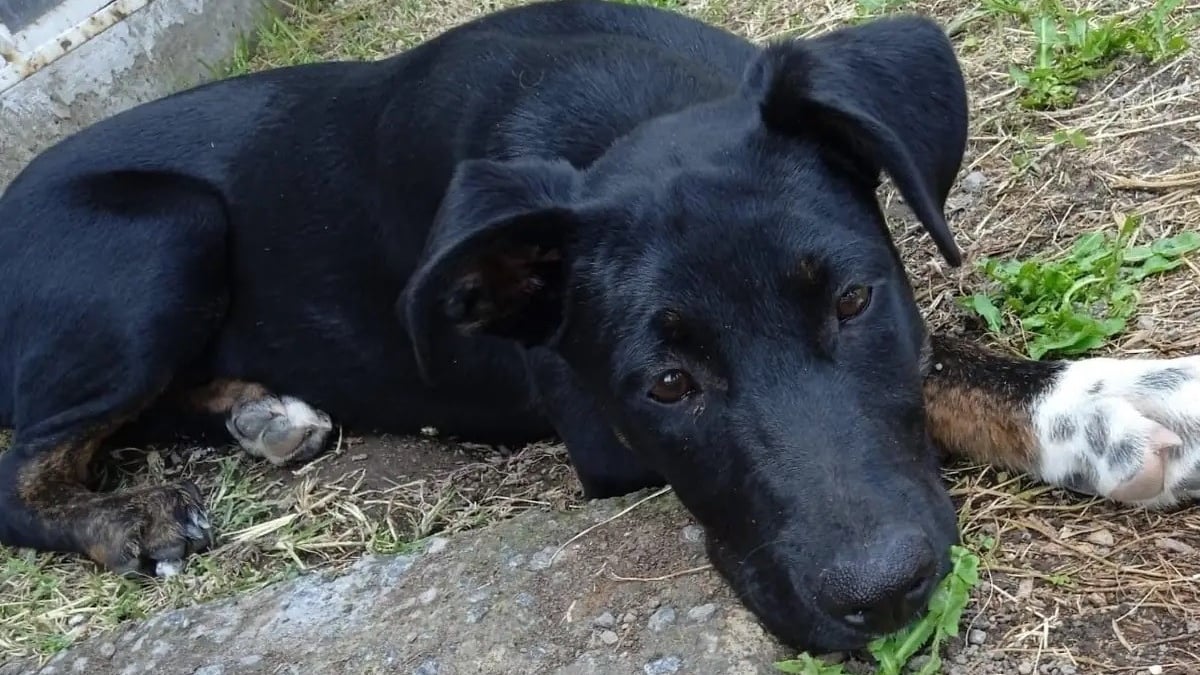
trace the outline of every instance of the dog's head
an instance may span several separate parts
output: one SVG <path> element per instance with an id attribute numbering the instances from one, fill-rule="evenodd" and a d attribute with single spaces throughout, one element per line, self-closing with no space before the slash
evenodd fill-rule
<path id="1" fill-rule="evenodd" d="M 955 517 L 925 428 L 921 366 L 926 330 L 874 193 L 886 171 L 950 265 L 961 259 L 943 215 L 943 203 L 960 167 L 966 139 L 966 94 L 956 58 L 941 28 L 923 19 L 901 18 L 865 24 L 811 40 L 771 45 L 750 65 L 735 95 L 647 122 L 585 171 L 555 160 L 469 161 L 461 165 L 445 198 L 425 256 L 406 293 L 405 309 L 419 357 L 428 362 L 433 324 L 449 322 L 468 332 L 503 337 L 556 352 L 599 403 L 603 416 L 643 462 L 660 473 L 707 531 L 712 560 L 771 631 L 794 646 L 817 650 L 853 649 L 914 619 L 948 566 L 948 549 L 956 538 Z"/>

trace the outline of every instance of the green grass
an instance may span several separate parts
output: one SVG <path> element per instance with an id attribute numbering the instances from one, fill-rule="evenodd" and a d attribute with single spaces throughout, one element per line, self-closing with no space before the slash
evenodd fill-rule
<path id="1" fill-rule="evenodd" d="M 1077 356 L 1094 350 L 1124 332 L 1137 307 L 1139 296 L 1136 285 L 1145 279 L 1177 268 L 1183 264 L 1183 256 L 1200 248 L 1200 233 L 1188 231 L 1144 245 L 1132 245 L 1141 221 L 1135 216 L 1128 216 L 1116 235 L 1104 232 L 1089 233 L 1077 239 L 1067 255 L 1057 258 L 1038 256 L 1022 260 L 982 259 L 978 266 L 992 286 L 991 290 L 960 299 L 960 304 L 983 319 L 989 331 L 998 336 L 1024 338 L 1026 352 L 1030 358 Z"/>
<path id="2" fill-rule="evenodd" d="M 1150 10 L 1138 16 L 1100 16 L 1094 11 L 1069 9 L 1059 0 L 1041 0 L 1033 4 L 1027 0 L 985 0 L 984 8 L 994 15 L 1014 17 L 1030 25 L 1036 42 L 1033 63 L 1012 65 L 1009 71 L 1011 77 L 1021 90 L 1020 104 L 1026 108 L 1043 109 L 1069 106 L 1075 102 L 1080 84 L 1107 74 L 1115 67 L 1118 57 L 1137 54 L 1154 64 L 1178 54 L 1190 46 L 1184 33 L 1194 20 L 1191 16 L 1180 18 L 1178 10 L 1184 5 L 1183 0 L 1158 0 Z"/>
<path id="3" fill-rule="evenodd" d="M 941 648 L 943 642 L 958 635 L 961 616 L 970 598 L 971 591 L 979 582 L 979 556 L 964 547 L 956 546 L 951 549 L 952 570 L 941 582 L 931 598 L 927 613 L 916 623 L 896 633 L 873 641 L 868 649 L 877 662 L 877 675 L 900 675 L 910 660 L 928 646 L 929 658 L 918 671 L 916 675 L 932 675 L 941 672 Z M 774 665 L 781 672 L 803 675 L 844 675 L 845 671 L 841 665 L 826 663 L 807 654 L 801 654 L 797 659 L 779 662 Z"/>

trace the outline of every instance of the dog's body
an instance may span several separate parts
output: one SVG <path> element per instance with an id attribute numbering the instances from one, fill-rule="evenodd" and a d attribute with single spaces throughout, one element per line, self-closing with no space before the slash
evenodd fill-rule
<path id="1" fill-rule="evenodd" d="M 199 496 L 190 484 L 106 494 L 90 492 L 91 457 L 114 434 L 157 436 L 199 421 L 223 424 L 244 449 L 276 463 L 303 460 L 322 450 L 334 421 L 362 431 L 410 433 L 427 426 L 467 440 L 514 443 L 559 435 L 588 494 L 603 497 L 669 481 L 709 531 L 714 560 L 776 635 L 813 648 L 850 648 L 911 618 L 943 570 L 955 520 L 926 441 L 1106 497 L 1169 503 L 1184 495 L 1198 440 L 1153 423 L 1130 404 L 1150 390 L 1186 416 L 1198 413 L 1180 398 L 1200 385 L 1195 362 L 1091 362 L 1127 383 L 1101 402 L 1076 365 L 1009 362 L 935 338 L 931 349 L 871 192 L 881 168 L 890 172 L 948 260 L 958 257 L 939 210 L 959 165 L 965 134 L 965 98 L 947 41 L 928 22 L 904 19 L 773 52 L 668 11 L 579 0 L 498 12 L 381 62 L 316 64 L 221 81 L 130 110 L 66 140 L 37 158 L 0 198 L 0 422 L 15 427 L 13 448 L 0 459 L 0 543 L 85 553 L 117 570 L 145 570 L 205 547 L 211 537 Z M 1120 425 L 1095 416 L 1117 404 L 1130 408 Z M 1169 371 L 1179 376 L 1152 386 L 1137 378 Z M 1177 466 L 1166 461 L 1165 448 L 1186 448 Z"/>

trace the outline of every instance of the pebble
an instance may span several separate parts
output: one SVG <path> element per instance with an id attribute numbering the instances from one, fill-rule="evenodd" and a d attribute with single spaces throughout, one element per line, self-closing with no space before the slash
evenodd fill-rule
<path id="1" fill-rule="evenodd" d="M 539 571 L 547 569 L 551 566 L 552 559 L 557 551 L 559 547 L 551 546 L 547 546 L 536 553 L 532 556 L 529 562 L 529 568 L 534 571 Z"/>
<path id="2" fill-rule="evenodd" d="M 1162 549 L 1188 556 L 1196 554 L 1196 549 L 1190 545 L 1172 538 L 1164 537 L 1156 540 L 1156 545 Z"/>
<path id="3" fill-rule="evenodd" d="M 516 596 L 515 601 L 519 606 L 527 608 L 534 606 L 536 602 L 534 596 L 526 592 L 521 592 Z"/>
<path id="4" fill-rule="evenodd" d="M 979 629 L 972 629 L 968 635 L 968 642 L 973 645 L 981 645 L 985 643 L 987 638 L 987 632 Z"/>
<path id="5" fill-rule="evenodd" d="M 692 543 L 699 543 L 704 537 L 703 528 L 697 525 L 689 525 L 683 528 L 682 537 L 685 542 Z"/>
<path id="6" fill-rule="evenodd" d="M 708 621 L 715 613 L 717 609 L 717 605 L 713 603 L 706 604 L 694 607 L 689 610 L 687 616 L 690 621 L 701 623 Z"/>
<path id="7" fill-rule="evenodd" d="M 222 675 L 224 671 L 223 667 L 218 664 L 214 664 L 201 667 L 193 671 L 193 675 Z"/>
<path id="8" fill-rule="evenodd" d="M 647 675 L 668 675 L 678 672 L 682 665 L 681 658 L 674 656 L 667 656 L 649 662 L 643 666 L 643 672 Z"/>
<path id="9" fill-rule="evenodd" d="M 107 658 L 112 658 L 115 654 L 116 650 L 114 645 L 110 642 L 106 642 L 99 646 L 98 651 L 102 657 Z"/>
<path id="10" fill-rule="evenodd" d="M 427 550 L 427 554 L 435 555 L 445 550 L 449 542 L 448 538 L 442 537 L 437 537 L 432 539 Z"/>
<path id="11" fill-rule="evenodd" d="M 1193 620 L 1191 621 L 1187 621 L 1185 625 L 1186 633 L 1191 634 L 1200 633 L 1200 620 Z"/>
<path id="12" fill-rule="evenodd" d="M 74 627 L 78 625 L 83 622 L 87 617 L 83 614 L 74 614 L 69 618 L 67 623 L 69 627 Z"/>
<path id="13" fill-rule="evenodd" d="M 598 627 L 605 628 L 610 628 L 614 626 L 617 621 L 611 612 L 606 611 L 593 619 L 593 624 Z"/>
<path id="14" fill-rule="evenodd" d="M 1022 661 L 1018 664 L 1017 669 L 1019 675 L 1030 675 L 1033 673 L 1034 667 L 1032 663 L 1028 661 Z"/>
<path id="15" fill-rule="evenodd" d="M 976 193 L 980 191 L 987 182 L 985 175 L 980 171 L 975 170 L 963 177 L 961 185 L 964 191 L 968 193 Z"/>
<path id="16" fill-rule="evenodd" d="M 1060 675 L 1076 675 L 1078 669 L 1074 666 L 1069 664 L 1063 664 L 1059 666 L 1059 671 Z"/>
<path id="17" fill-rule="evenodd" d="M 626 612 L 628 613 L 623 614 L 621 618 L 622 623 L 628 624 L 634 622 L 637 618 L 635 613 L 631 612 Z"/>
<path id="18" fill-rule="evenodd" d="M 615 645 L 619 640 L 618 634 L 611 630 L 604 630 L 599 634 L 599 638 L 603 644 L 610 646 Z"/>
<path id="19" fill-rule="evenodd" d="M 675 610 L 670 607 L 662 607 L 654 612 L 648 620 L 647 627 L 654 632 L 660 632 L 675 622 L 676 616 Z"/>
<path id="20" fill-rule="evenodd" d="M 1149 675 L 1161 675 L 1164 671 L 1163 666 L 1155 664 L 1157 665 L 1152 665 L 1147 668 Z"/>
<path id="21" fill-rule="evenodd" d="M 1115 538 L 1111 531 L 1104 529 L 1099 529 L 1088 534 L 1086 538 L 1088 542 L 1099 546 L 1112 547 L 1115 542 Z"/>
<path id="22" fill-rule="evenodd" d="M 430 659 L 423 662 L 413 671 L 413 675 L 438 675 L 440 671 L 440 665 L 436 660 Z"/>
<path id="23" fill-rule="evenodd" d="M 490 609 L 490 606 L 486 604 L 478 604 L 468 609 L 466 616 L 466 622 L 469 624 L 475 624 L 480 622 L 488 613 Z"/>
<path id="24" fill-rule="evenodd" d="M 421 593 L 418 597 L 419 602 L 423 605 L 427 605 L 433 602 L 436 598 L 438 594 L 438 590 L 436 586 L 431 588 Z"/>

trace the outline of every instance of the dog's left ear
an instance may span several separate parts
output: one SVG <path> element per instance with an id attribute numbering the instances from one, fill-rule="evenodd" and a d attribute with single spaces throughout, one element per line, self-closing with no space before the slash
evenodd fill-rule
<path id="1" fill-rule="evenodd" d="M 440 330 L 453 327 L 459 334 L 486 335 L 509 339 L 527 346 L 549 343 L 563 323 L 568 267 L 566 250 L 575 233 L 576 217 L 570 206 L 579 172 L 563 160 L 522 159 L 513 161 L 469 160 L 460 164 L 449 184 L 417 268 L 401 296 L 398 308 L 404 318 L 422 376 L 429 382 Z"/>
<path id="2" fill-rule="evenodd" d="M 932 21 L 915 15 L 879 20 L 829 33 L 814 39 L 786 41 L 769 45 L 748 70 L 742 86 L 750 96 L 758 98 L 764 124 L 773 131 L 812 138 L 874 182 L 886 170 L 949 264 L 959 266 L 963 258 L 944 216 L 944 203 L 960 168 L 965 148 L 968 122 L 965 84 L 953 47 L 943 29 Z"/>

